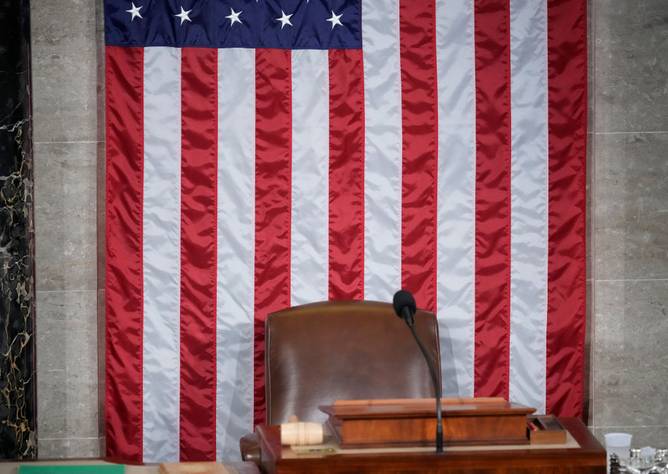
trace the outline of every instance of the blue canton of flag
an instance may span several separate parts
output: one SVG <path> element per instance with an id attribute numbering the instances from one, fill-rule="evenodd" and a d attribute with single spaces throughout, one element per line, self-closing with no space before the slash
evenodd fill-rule
<path id="1" fill-rule="evenodd" d="M 233 48 L 327 49 L 357 49 L 362 47 L 360 0 L 137 0 L 131 3 L 123 0 L 105 2 L 106 44 L 118 46 L 146 46 Z"/>

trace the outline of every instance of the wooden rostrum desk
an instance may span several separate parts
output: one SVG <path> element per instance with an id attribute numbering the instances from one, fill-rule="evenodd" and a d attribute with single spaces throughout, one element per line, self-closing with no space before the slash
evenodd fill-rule
<path id="1" fill-rule="evenodd" d="M 272 474 L 297 473 L 402 473 L 454 473 L 475 474 L 508 473 L 527 474 L 588 473 L 606 473 L 605 451 L 583 423 L 578 418 L 558 418 L 570 434 L 568 444 L 559 447 L 530 445 L 502 446 L 446 447 L 444 453 L 437 454 L 429 447 L 413 448 L 357 449 L 344 449 L 331 452 L 295 453 L 292 449 L 280 445 L 280 430 L 278 426 L 258 425 L 256 429 L 260 444 L 260 462 L 263 472 Z"/>

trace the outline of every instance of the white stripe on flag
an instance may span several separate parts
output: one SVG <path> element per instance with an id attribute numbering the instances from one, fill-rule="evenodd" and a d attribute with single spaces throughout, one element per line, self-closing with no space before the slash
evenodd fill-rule
<path id="1" fill-rule="evenodd" d="M 218 224 L 217 259 L 218 263 L 217 282 L 217 394 L 216 407 L 217 417 L 216 430 L 217 444 L 216 451 L 218 460 L 238 457 L 238 439 L 253 429 L 253 327 L 254 288 L 255 116 L 255 51 L 251 49 L 219 49 L 218 54 L 218 179 L 217 202 Z"/>
<path id="2" fill-rule="evenodd" d="M 180 326 L 180 250 L 181 194 L 181 54 L 178 48 L 159 47 L 144 49 L 144 154 L 143 251 L 144 305 L 143 340 L 143 462 L 174 461 L 179 460 Z"/>
<path id="3" fill-rule="evenodd" d="M 511 68 L 512 171 L 511 180 L 511 292 L 509 397 L 513 401 L 537 408 L 538 412 L 545 413 L 547 261 L 547 199 L 548 159 L 547 140 L 547 21 L 546 2 L 536 2 L 529 0 L 510 0 Z"/>
<path id="4" fill-rule="evenodd" d="M 399 0 L 363 0 L 362 14 L 365 115 L 365 153 L 364 190 L 365 194 L 364 297 L 368 300 L 390 301 L 394 292 L 401 287 L 401 218 L 402 196 L 402 125 L 399 26 Z"/>
<path id="5" fill-rule="evenodd" d="M 329 79 L 328 50 L 294 50 L 292 54 L 292 205 L 291 228 L 291 306 L 328 299 L 328 270 L 329 266 L 328 249 L 328 237 L 329 193 L 328 189 L 329 157 Z"/>
<path id="6" fill-rule="evenodd" d="M 436 27 L 437 45 L 439 134 L 438 153 L 438 236 L 437 245 L 438 315 L 441 346 L 444 394 L 454 396 L 472 396 L 474 388 L 475 258 L 475 180 L 476 175 L 475 124 L 475 68 L 473 0 L 451 0 L 436 2 Z"/>

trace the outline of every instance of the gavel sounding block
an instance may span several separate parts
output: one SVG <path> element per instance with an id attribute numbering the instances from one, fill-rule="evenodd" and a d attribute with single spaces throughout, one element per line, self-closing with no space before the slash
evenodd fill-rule
<path id="1" fill-rule="evenodd" d="M 292 445 L 296 446 L 313 445 L 317 445 L 323 443 L 324 437 L 323 427 L 320 423 L 304 422 L 289 422 L 281 424 L 280 428 L 281 440 L 281 445 Z"/>
<path id="2" fill-rule="evenodd" d="M 340 400 L 331 405 L 319 407 L 322 411 L 329 415 L 328 426 L 342 448 L 382 447 L 389 446 L 425 446 L 435 443 L 436 421 L 435 399 L 393 399 L 391 400 Z M 501 398 L 447 398 L 442 400 L 442 407 L 444 431 L 444 444 L 449 445 L 475 445 L 528 444 L 527 427 L 527 415 L 533 413 L 535 409 L 508 402 Z"/>

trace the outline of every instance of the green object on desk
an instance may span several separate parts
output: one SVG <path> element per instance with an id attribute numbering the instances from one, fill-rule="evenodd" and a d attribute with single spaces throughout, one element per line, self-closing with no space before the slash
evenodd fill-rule
<path id="1" fill-rule="evenodd" d="M 60 465 L 56 466 L 40 465 L 21 465 L 18 470 L 18 474 L 125 474 L 125 465 Z"/>

